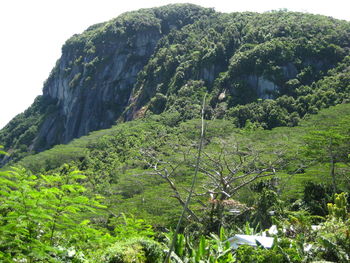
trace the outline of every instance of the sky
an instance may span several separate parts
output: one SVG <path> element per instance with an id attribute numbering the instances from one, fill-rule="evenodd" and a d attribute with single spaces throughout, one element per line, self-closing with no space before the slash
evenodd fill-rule
<path id="1" fill-rule="evenodd" d="M 82 32 L 91 25 L 109 20 L 127 11 L 160 6 L 173 3 L 191 3 L 207 7 L 211 7 L 220 12 L 251 11 L 262 12 L 284 8 L 293 11 L 299 11 L 330 16 L 350 21 L 350 13 L 347 7 L 347 0 L 322 1 L 306 0 L 292 0 L 288 1 L 280 0 L 245 0 L 241 1 L 225 0 L 189 0 L 185 1 L 157 0 L 57 0 L 0 0 L 0 7 L 0 129 L 6 125 L 14 116 L 22 112 L 29 107 L 37 96 L 42 94 L 43 84 L 61 54 L 61 48 L 65 41 L 74 34 Z"/>

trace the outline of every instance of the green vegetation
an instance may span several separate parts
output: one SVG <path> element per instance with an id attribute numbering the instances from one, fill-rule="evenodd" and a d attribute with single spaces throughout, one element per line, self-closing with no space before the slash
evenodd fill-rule
<path id="1" fill-rule="evenodd" d="M 0 133 L 0 153 L 3 157 L 0 172 L 0 262 L 79 262 L 139 263 L 164 262 L 168 252 L 173 263 L 284 262 L 312 262 L 317 261 L 350 262 L 350 238 L 349 189 L 350 157 L 350 33 L 350 23 L 322 16 L 281 11 L 260 14 L 252 13 L 223 14 L 192 5 L 172 5 L 127 13 L 108 22 L 96 25 L 68 40 L 64 46 L 61 60 L 67 62 L 63 68 L 58 62 L 47 82 L 64 81 L 68 89 L 80 98 L 104 89 L 102 110 L 116 117 L 118 124 L 100 131 L 98 124 L 91 125 L 97 130 L 63 145 L 59 137 L 71 127 L 63 125 L 67 108 L 62 109 L 62 102 L 51 98 L 48 92 L 37 98 L 28 110 L 14 118 Z M 104 83 L 111 81 L 107 75 L 101 75 L 112 63 L 113 46 L 121 42 L 128 45 L 121 55 L 127 57 L 127 68 L 140 62 L 136 50 L 139 33 L 158 35 L 152 57 L 142 60 L 142 66 L 129 91 L 116 89 L 110 94 Z M 276 231 L 269 234 L 275 241 L 269 250 L 257 242 L 256 246 L 242 245 L 232 250 L 229 238 L 236 234 L 262 234 L 273 225 Z M 200 161 L 197 165 L 200 125 L 200 117 L 205 118 L 205 133 Z M 57 129 L 44 136 L 45 127 L 57 124 Z M 185 216 L 178 229 L 174 230 L 183 211 Z M 197 179 L 192 192 L 190 186 L 195 172 Z M 118 96 L 118 105 L 106 98 Z M 190 191 L 193 195 L 190 204 L 185 205 Z M 101 122 L 105 120 L 91 117 L 91 122 Z M 203 96 L 208 98 L 208 103 L 202 107 Z M 75 130 L 81 129 L 80 125 L 73 125 Z"/>
<path id="2" fill-rule="evenodd" d="M 106 208 L 98 201 L 101 197 L 88 197 L 83 193 L 87 190 L 80 184 L 86 177 L 82 175 L 80 171 L 70 169 L 65 165 L 59 174 L 49 175 L 34 175 L 22 169 L 15 168 L 0 173 L 1 190 L 0 207 L 1 214 L 0 223 L 0 262 L 135 262 L 136 257 L 140 262 L 159 262 L 163 253 L 161 245 L 155 242 L 151 238 L 154 234 L 151 226 L 147 225 L 141 220 L 137 220 L 123 216 L 123 221 L 112 220 L 110 227 L 115 227 L 113 232 L 101 227 L 98 222 L 89 221 Z"/>
<path id="3" fill-rule="evenodd" d="M 111 126 L 116 121 L 130 120 L 152 114 L 168 113 L 174 118 L 168 121 L 178 122 L 198 118 L 202 95 L 207 92 L 210 103 L 206 107 L 206 119 L 230 119 L 236 127 L 244 127 L 248 123 L 268 129 L 281 126 L 296 126 L 305 115 L 314 114 L 325 108 L 349 101 L 349 69 L 350 23 L 323 16 L 291 12 L 283 10 L 260 14 L 251 12 L 226 14 L 188 4 L 180 4 L 126 13 L 112 20 L 92 26 L 81 34 L 74 35 L 64 44 L 62 56 L 44 85 L 44 96 L 23 114 L 16 117 L 0 133 L 0 144 L 4 145 L 6 150 L 12 153 L 11 158 L 17 160 L 30 153 L 46 150 L 54 145 L 67 142 L 67 138 L 61 134 L 66 130 L 69 140 L 95 130 Z M 59 88 L 66 89 L 63 93 L 82 98 L 81 104 L 87 103 L 97 110 L 91 121 L 74 125 L 67 120 L 69 116 L 82 114 L 74 106 L 68 113 L 64 100 L 79 104 L 52 92 L 57 82 L 66 84 Z M 128 76 L 135 71 L 135 77 L 114 79 L 122 71 Z M 98 119 L 113 116 L 113 120 L 99 123 Z M 155 42 L 147 42 L 144 37 L 151 37 Z M 143 55 L 146 43 L 147 56 Z M 111 71 L 117 62 L 116 72 Z M 87 122 L 89 127 L 80 128 Z M 54 130 L 48 130 L 53 124 Z"/>
<path id="4" fill-rule="evenodd" d="M 11 158 L 15 159 L 19 159 L 29 154 L 33 153 L 32 148 L 35 143 L 35 139 L 38 134 L 40 126 L 45 118 L 50 118 L 51 114 L 56 110 L 56 107 L 53 100 L 42 96 L 38 96 L 35 100 L 33 104 L 27 110 L 20 114 L 19 114 L 6 125 L 0 132 L 0 141 L 6 150 L 10 148 Z"/>
<path id="5" fill-rule="evenodd" d="M 247 13 L 215 14 L 208 18 L 202 19 L 177 31 L 173 32 L 160 41 L 160 45 L 151 59 L 139 75 L 136 94 L 138 99 L 135 108 L 139 108 L 150 102 L 149 110 L 157 114 L 162 111 L 179 112 L 184 119 L 190 119 L 197 116 L 199 103 L 196 97 L 205 91 L 210 94 L 211 102 L 207 110 L 209 118 L 232 118 L 237 127 L 244 127 L 248 120 L 269 129 L 279 126 L 295 126 L 305 114 L 315 113 L 319 110 L 349 100 L 349 71 L 349 60 L 347 50 L 349 39 L 344 38 L 349 30 L 348 22 L 331 20 L 325 17 L 280 11 L 263 14 Z M 154 103 L 155 93 L 158 97 L 163 94 L 162 102 L 157 109 Z M 272 98 L 277 100 L 262 100 L 260 99 Z M 186 114 L 181 113 L 185 108 Z"/>
<path id="6" fill-rule="evenodd" d="M 156 237 L 153 228 L 143 220 L 121 214 L 112 216 L 107 222 L 97 220 L 98 216 L 106 209 L 97 199 L 86 194 L 86 190 L 81 184 L 86 178 L 78 171 L 64 165 L 59 174 L 49 175 L 34 175 L 22 169 L 14 168 L 0 173 L 1 190 L 0 207 L 1 214 L 0 223 L 0 261 L 5 262 L 117 262 L 125 263 L 141 262 L 162 262 L 171 233 L 163 237 Z M 347 196 L 344 192 L 335 196 L 334 203 L 328 203 L 329 214 L 324 217 L 314 217 L 304 210 L 292 211 L 290 206 L 276 198 L 273 205 L 280 203 L 281 209 L 271 218 L 278 228 L 278 233 L 274 235 L 274 244 L 270 250 L 258 245 L 254 248 L 244 244 L 235 250 L 230 249 L 229 235 L 222 227 L 217 234 L 201 235 L 189 229 L 183 234 L 178 235 L 174 252 L 171 256 L 171 262 L 188 262 L 199 263 L 204 261 L 216 263 L 243 262 L 306 262 L 317 260 L 330 260 L 334 262 L 348 262 L 350 254 L 349 232 L 350 228 Z M 247 222 L 244 229 L 230 228 L 230 234 L 236 233 L 251 234 L 255 231 Z M 310 226 L 316 220 L 321 221 L 317 231 Z M 253 214 L 250 218 L 255 219 Z"/>
<path id="7" fill-rule="evenodd" d="M 110 129 L 98 131 L 75 140 L 67 145 L 59 145 L 47 151 L 26 157 L 15 164 L 26 168 L 5 168 L 1 173 L 1 218 L 0 222 L 1 238 L 0 257 L 5 262 L 21 261 L 34 262 L 162 262 L 172 235 L 163 230 L 174 227 L 183 205 L 194 169 L 194 161 L 199 129 L 199 121 L 174 122 L 174 115 L 165 113 L 117 125 Z M 175 250 L 171 257 L 173 262 L 254 262 L 297 262 L 320 259 L 342 262 L 347 262 L 349 219 L 345 194 L 334 195 L 335 203 L 331 204 L 334 194 L 332 171 L 336 177 L 335 190 L 348 192 L 348 172 L 350 104 L 341 104 L 308 116 L 295 127 L 282 127 L 266 130 L 251 123 L 243 129 L 236 128 L 230 120 L 214 120 L 206 122 L 206 135 L 198 181 L 196 185 L 194 198 L 187 212 L 188 217 L 181 227 L 183 234 L 179 235 Z M 265 230 L 275 223 L 279 230 L 272 250 L 242 246 L 236 250 L 229 249 L 226 239 L 237 233 L 249 234 Z M 330 147 L 336 147 L 336 169 L 332 170 L 329 161 Z M 320 224 L 321 230 L 314 232 L 310 229 L 311 224 Z M 231 209 L 239 209 L 240 215 L 231 214 Z M 312 250 L 305 250 L 304 244 L 312 245 Z M 327 138 L 332 138 L 331 145 Z"/>
<path id="8" fill-rule="evenodd" d="M 70 144 L 56 146 L 50 150 L 23 159 L 18 163 L 36 173 L 45 173 L 59 170 L 61 166 L 67 163 L 78 168 L 84 172 L 87 177 L 85 184 L 89 191 L 105 196 L 104 204 L 116 213 L 121 212 L 130 212 L 157 225 L 163 226 L 176 223 L 174 214 L 178 214 L 181 207 L 170 197 L 173 193 L 169 192 L 169 185 L 152 167 L 153 162 L 164 162 L 157 168 L 170 170 L 172 165 L 179 165 L 175 170 L 171 178 L 175 184 L 181 197 L 186 196 L 186 187 L 189 183 L 189 178 L 193 170 L 194 144 L 197 137 L 197 120 L 189 121 L 176 126 L 169 126 L 169 114 L 163 114 L 145 119 L 117 125 L 110 129 L 94 132 L 90 135 L 75 140 Z M 276 128 L 270 131 L 253 127 L 242 130 L 235 128 L 231 121 L 216 120 L 207 122 L 205 153 L 200 181 L 206 184 L 206 189 L 216 182 L 207 181 L 206 173 L 211 169 L 215 169 L 215 160 L 226 154 L 225 160 L 232 162 L 233 151 L 230 147 L 238 147 L 239 151 L 243 151 L 252 156 L 246 158 L 259 158 L 261 163 L 255 164 L 266 168 L 270 165 L 278 170 L 279 184 L 283 189 L 281 198 L 289 200 L 301 198 L 305 184 L 309 181 L 331 183 L 330 169 L 328 159 L 317 158 L 326 155 L 321 153 L 316 159 L 305 150 L 304 145 L 309 141 L 310 136 L 316 132 L 329 129 L 341 131 L 348 135 L 348 126 L 346 121 L 350 113 L 349 104 L 342 104 L 313 116 L 310 116 L 308 120 L 302 121 L 298 127 L 289 128 L 285 127 Z M 337 188 L 346 190 L 346 164 L 340 160 L 337 172 Z M 234 195 L 251 205 L 255 196 L 245 188 Z M 200 201 L 207 201 L 209 197 L 208 192 Z M 201 206 L 194 205 L 194 210 L 202 210 Z M 198 185 L 198 192 L 204 191 Z M 222 175 L 228 176 L 227 169 Z M 245 160 L 249 165 L 249 159 Z"/>

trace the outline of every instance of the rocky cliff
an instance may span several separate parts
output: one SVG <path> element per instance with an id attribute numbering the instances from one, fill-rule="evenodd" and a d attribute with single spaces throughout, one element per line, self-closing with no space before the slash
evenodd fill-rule
<path id="1" fill-rule="evenodd" d="M 86 134 L 90 131 L 109 127 L 116 121 L 126 106 L 138 73 L 143 67 L 153 53 L 158 41 L 164 33 L 154 24 L 149 25 L 141 25 L 145 27 L 129 35 L 123 34 L 118 35 L 95 46 L 89 47 L 92 51 L 87 51 L 87 55 L 68 42 L 63 50 L 63 54 L 52 74 L 44 86 L 43 93 L 44 97 L 49 97 L 56 100 L 59 110 L 56 115 L 44 121 L 40 130 L 39 138 L 45 137 L 48 145 L 68 142 L 72 139 Z"/>
<path id="2" fill-rule="evenodd" d="M 75 138 L 86 134 L 91 131 L 109 127 L 116 122 L 127 106 L 129 101 L 132 90 L 138 75 L 154 52 L 159 40 L 173 30 L 178 30 L 182 27 L 210 14 L 213 10 L 201 8 L 193 5 L 174 5 L 161 8 L 142 10 L 125 14 L 109 22 L 91 27 L 81 35 L 76 35 L 69 39 L 62 49 L 62 56 L 43 87 L 43 96 L 56 102 L 57 111 L 49 117 L 45 119 L 41 125 L 37 139 L 36 149 L 41 150 L 59 143 L 66 143 Z"/>
<path id="3" fill-rule="evenodd" d="M 326 90 L 323 79 L 336 73 L 328 71 L 348 59 L 350 47 L 350 23 L 328 17 L 283 11 L 260 14 L 256 13 L 241 13 L 225 14 L 193 5 L 172 5 L 126 13 L 110 21 L 92 26 L 81 34 L 72 36 L 62 48 L 62 55 L 44 85 L 43 92 L 28 110 L 14 118 L 0 133 L 0 141 L 12 154 L 13 158 L 20 158 L 23 154 L 45 150 L 56 144 L 66 143 L 91 131 L 107 128 L 119 121 L 131 120 L 150 114 L 170 113 L 178 121 L 197 117 L 203 94 L 208 92 L 209 104 L 206 113 L 207 118 L 230 118 L 240 126 L 244 126 L 247 120 L 259 123 L 266 129 L 281 125 L 297 125 L 297 119 L 308 113 L 314 113 L 317 109 L 338 103 L 346 92 L 341 90 L 318 94 L 319 90 Z M 339 72 L 344 71 L 343 67 L 339 67 Z"/>

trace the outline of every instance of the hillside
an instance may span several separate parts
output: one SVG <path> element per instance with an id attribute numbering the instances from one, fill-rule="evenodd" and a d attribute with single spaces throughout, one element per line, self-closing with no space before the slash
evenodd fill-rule
<path id="1" fill-rule="evenodd" d="M 350 262 L 350 23 L 323 16 L 285 11 L 272 11 L 261 14 L 249 12 L 227 14 L 190 4 L 177 4 L 125 13 L 109 21 L 91 26 L 85 31 L 68 39 L 62 48 L 62 54 L 43 87 L 43 92 L 26 111 L 16 116 L 0 132 L 0 262 L 115 263 L 255 263 Z"/>
<path id="2" fill-rule="evenodd" d="M 171 5 L 158 8 L 141 10 L 124 14 L 110 21 L 92 26 L 81 34 L 72 36 L 62 48 L 62 55 L 43 86 L 43 95 L 38 97 L 30 108 L 17 116 L 0 131 L 0 143 L 11 153 L 13 159 L 18 159 L 29 153 L 35 153 L 72 140 L 95 130 L 107 128 L 116 123 L 166 111 L 175 115 L 181 121 L 198 117 L 201 98 L 207 92 L 210 102 L 206 109 L 206 119 L 231 118 L 237 127 L 243 127 L 248 119 L 268 129 L 278 126 L 295 126 L 306 113 L 315 113 L 320 109 L 349 100 L 349 67 L 350 23 L 323 16 L 281 11 L 261 14 L 255 13 L 240 13 L 226 14 L 192 5 Z"/>
<path id="3" fill-rule="evenodd" d="M 174 180 L 182 193 L 190 183 L 190 177 L 193 172 L 192 165 L 195 157 L 194 148 L 197 143 L 199 132 L 199 120 L 196 119 L 182 123 L 178 126 L 169 125 L 169 114 L 162 115 L 116 125 L 109 129 L 97 131 L 73 141 L 67 145 L 59 145 L 41 153 L 24 158 L 17 164 L 26 168 L 35 173 L 54 173 L 60 171 L 64 166 L 75 167 L 87 174 L 86 186 L 91 192 L 100 194 L 106 198 L 106 203 L 111 211 L 130 213 L 146 219 L 156 225 L 166 226 L 177 219 L 176 214 L 180 207 L 175 203 L 168 185 L 164 179 L 154 173 L 148 163 L 151 159 L 145 156 L 147 152 L 153 154 L 160 160 L 166 164 L 179 165 L 174 175 Z M 279 185 L 283 199 L 288 200 L 300 198 L 306 183 L 312 181 L 316 183 L 320 182 L 331 183 L 328 164 L 311 162 L 305 158 L 304 148 L 308 137 L 312 132 L 338 128 L 347 134 L 350 126 L 350 104 L 343 104 L 320 112 L 316 115 L 311 115 L 296 127 L 283 127 L 265 130 L 253 126 L 245 129 L 237 129 L 231 121 L 219 120 L 207 121 L 205 153 L 210 155 L 214 158 L 219 158 L 222 148 L 226 150 L 237 145 L 243 150 L 253 155 L 259 153 L 257 162 L 267 162 L 262 165 L 275 160 L 278 153 L 285 164 L 276 167 L 278 171 Z M 235 197 L 242 202 L 254 202 L 254 198 L 248 196 L 252 194 L 250 190 L 246 189 Z M 341 177 L 338 182 L 343 187 L 347 188 L 345 179 Z M 206 177 L 202 173 L 199 188 L 205 183 Z M 301 167 L 308 167 L 304 172 L 295 172 Z M 204 157 L 203 163 L 211 162 Z M 188 156 L 182 156 L 186 151 Z M 163 198 L 159 199 L 160 192 Z"/>
<path id="4" fill-rule="evenodd" d="M 73 141 L 66 145 L 58 145 L 49 150 L 26 157 L 13 165 L 24 168 L 5 167 L 0 171 L 1 191 L 1 214 L 0 229 L 3 234 L 0 238 L 0 259 L 36 258 L 39 263 L 52 259 L 58 262 L 112 262 L 131 263 L 133 257 L 140 256 L 140 262 L 161 262 L 164 258 L 164 252 L 169 245 L 167 240 L 172 237 L 169 229 L 174 228 L 182 210 L 194 172 L 200 127 L 200 119 L 190 120 L 173 125 L 174 115 L 164 113 L 116 125 L 109 129 L 97 131 Z M 205 139 L 198 177 L 191 202 L 184 220 L 175 250 L 176 255 L 186 260 L 204 245 L 207 252 L 197 257 L 206 258 L 217 258 L 220 263 L 237 262 L 249 262 L 258 256 L 261 262 L 285 263 L 292 254 L 296 257 L 292 262 L 300 263 L 307 259 L 330 259 L 345 263 L 348 255 L 346 233 L 349 221 L 346 216 L 342 219 L 332 215 L 331 206 L 334 181 L 336 192 L 349 191 L 350 104 L 341 104 L 322 110 L 317 114 L 305 116 L 297 127 L 278 127 L 267 131 L 249 122 L 245 128 L 238 128 L 229 120 L 206 120 Z M 279 239 L 269 254 L 267 249 L 242 247 L 237 250 L 228 249 L 227 238 L 236 233 L 250 234 L 262 231 L 277 223 Z M 336 196 L 335 207 L 347 214 L 345 193 Z M 306 252 L 302 249 L 304 242 L 312 242 L 313 249 Z M 329 158 L 334 158 L 335 181 L 330 169 L 332 165 Z M 34 254 L 26 250 L 29 245 L 42 254 Z M 313 231 L 310 224 L 320 224 L 321 230 Z M 328 247 L 329 241 L 335 239 L 337 245 Z M 299 231 L 295 232 L 282 232 L 285 228 Z M 13 237 L 24 243 L 12 242 Z M 282 255 L 278 261 L 274 255 Z M 193 259 L 194 263 L 201 261 Z"/>

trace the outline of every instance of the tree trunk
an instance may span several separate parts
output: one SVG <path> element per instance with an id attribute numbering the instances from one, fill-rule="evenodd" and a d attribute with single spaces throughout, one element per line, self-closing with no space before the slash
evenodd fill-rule
<path id="1" fill-rule="evenodd" d="M 331 160 L 331 164 L 330 162 L 331 167 L 330 169 L 330 173 L 332 180 L 333 193 L 336 193 L 337 188 L 336 185 L 335 167 L 335 161 L 332 155 Z"/>

